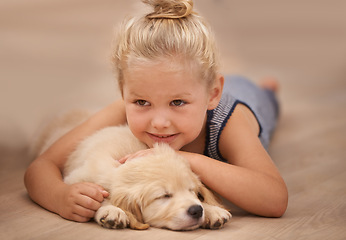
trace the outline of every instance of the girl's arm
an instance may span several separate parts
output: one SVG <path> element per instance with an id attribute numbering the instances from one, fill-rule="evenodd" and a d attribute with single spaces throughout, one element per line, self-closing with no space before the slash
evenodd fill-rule
<path id="1" fill-rule="evenodd" d="M 87 221 L 94 216 L 95 212 L 99 207 L 104 198 L 108 196 L 108 193 L 104 191 L 102 187 L 91 183 L 81 183 L 70 185 L 64 183 L 62 177 L 63 168 L 68 156 L 75 148 L 78 143 L 83 139 L 98 130 L 107 126 L 126 124 L 125 108 L 122 100 L 119 100 L 108 106 L 94 115 L 89 119 L 62 137 L 57 141 L 46 151 L 35 159 L 28 168 L 25 174 L 24 179 L 25 185 L 31 199 L 43 207 L 60 215 L 65 218 L 81 222 Z"/>
<path id="2" fill-rule="evenodd" d="M 229 163 L 220 162 L 199 154 L 189 153 L 183 153 L 189 161 L 194 172 L 199 175 L 201 179 L 206 185 L 225 198 L 243 209 L 254 214 L 270 217 L 281 217 L 287 209 L 288 195 L 286 186 L 279 172 L 264 148 L 262 146 L 258 136 L 258 125 L 251 112 L 244 105 L 238 105 L 225 127 L 221 135 L 219 148 L 223 157 L 227 159 Z"/>

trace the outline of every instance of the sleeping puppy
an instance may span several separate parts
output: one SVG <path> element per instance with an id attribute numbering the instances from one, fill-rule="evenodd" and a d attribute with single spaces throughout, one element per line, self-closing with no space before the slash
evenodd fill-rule
<path id="1" fill-rule="evenodd" d="M 214 229 L 218 229 L 231 219 L 231 214 L 220 205 L 213 194 L 202 184 L 197 176 L 191 171 L 188 161 L 177 153 L 167 145 L 157 144 L 154 148 L 153 153 L 127 161 L 124 165 L 116 161 L 124 156 L 147 148 L 147 146 L 136 139 L 126 125 L 117 127 L 108 127 L 101 130 L 82 141 L 67 160 L 63 174 L 65 183 L 70 184 L 81 182 L 92 182 L 102 186 L 111 194 L 102 204 L 95 214 L 94 219 L 98 224 L 106 228 L 117 228 L 146 229 L 150 227 L 164 228 L 174 230 L 192 230 L 200 227 Z"/>

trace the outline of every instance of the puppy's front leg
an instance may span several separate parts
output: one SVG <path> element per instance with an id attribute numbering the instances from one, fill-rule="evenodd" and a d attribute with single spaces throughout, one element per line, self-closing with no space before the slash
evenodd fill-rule
<path id="1" fill-rule="evenodd" d="M 119 229 L 126 228 L 129 224 L 130 222 L 128 217 L 126 213 L 121 209 L 111 204 L 108 199 L 105 199 L 101 206 L 97 211 L 95 215 L 94 219 L 97 223 L 103 227 L 113 229 Z"/>
<path id="2" fill-rule="evenodd" d="M 224 224 L 228 222 L 231 218 L 232 216 L 230 212 L 223 208 L 223 207 L 217 200 L 213 193 L 207 188 L 203 185 L 199 188 L 199 197 L 202 202 L 203 208 L 204 208 L 205 218 L 204 222 L 202 225 L 203 228 L 213 229 L 217 229 L 222 228 Z"/>
<path id="3" fill-rule="evenodd" d="M 213 229 L 219 229 L 223 227 L 231 218 L 232 216 L 230 212 L 225 209 L 218 206 L 211 205 L 207 203 L 202 203 L 204 209 L 205 217 L 204 223 L 202 224 L 202 228 Z"/>

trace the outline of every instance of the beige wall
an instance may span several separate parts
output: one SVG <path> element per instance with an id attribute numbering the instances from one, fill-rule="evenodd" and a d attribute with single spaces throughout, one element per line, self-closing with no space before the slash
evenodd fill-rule
<path id="1" fill-rule="evenodd" d="M 2 146 L 23 144 L 31 139 L 37 128 L 42 122 L 53 114 L 71 108 L 84 106 L 101 107 L 119 96 L 116 90 L 116 86 L 109 66 L 108 57 L 113 28 L 125 15 L 130 15 L 142 8 L 138 0 L 58 0 L 21 0 L 17 1 L 3 0 L 0 5 L 0 142 Z M 345 103 L 346 87 L 346 2 L 341 0 L 323 1 L 319 0 L 313 1 L 303 0 L 299 1 L 255 0 L 195 0 L 195 7 L 209 20 L 217 36 L 222 55 L 224 73 L 239 73 L 255 78 L 266 75 L 278 76 L 282 85 L 282 94 L 283 104 L 288 111 L 299 106 L 301 101 L 311 104 L 327 95 L 343 92 L 335 101 Z"/>

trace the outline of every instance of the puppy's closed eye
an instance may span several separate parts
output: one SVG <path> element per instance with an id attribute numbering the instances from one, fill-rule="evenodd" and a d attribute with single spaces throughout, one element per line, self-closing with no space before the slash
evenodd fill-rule
<path id="1" fill-rule="evenodd" d="M 172 198 L 173 196 L 173 194 L 166 193 L 166 194 L 161 197 L 163 198 Z"/>
<path id="2" fill-rule="evenodd" d="M 173 197 L 173 194 L 167 193 L 164 194 L 156 198 L 156 200 L 161 199 L 168 199 Z"/>
<path id="3" fill-rule="evenodd" d="M 200 201 L 203 202 L 205 201 L 203 200 L 205 200 L 203 195 L 201 194 L 203 193 L 198 192 L 197 196 Z"/>

